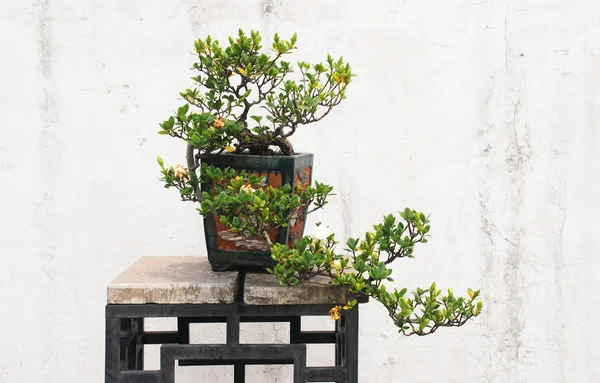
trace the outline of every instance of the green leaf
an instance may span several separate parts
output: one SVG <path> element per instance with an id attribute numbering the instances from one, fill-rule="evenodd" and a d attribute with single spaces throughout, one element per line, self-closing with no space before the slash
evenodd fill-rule
<path id="1" fill-rule="evenodd" d="M 177 113 L 178 116 L 182 116 L 186 115 L 189 109 L 189 104 L 186 104 L 178 108 Z"/>

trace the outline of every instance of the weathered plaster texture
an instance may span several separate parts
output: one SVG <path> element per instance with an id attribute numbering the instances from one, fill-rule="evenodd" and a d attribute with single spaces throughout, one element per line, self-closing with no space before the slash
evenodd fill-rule
<path id="1" fill-rule="evenodd" d="M 326 53 L 345 56 L 357 74 L 346 101 L 319 124 L 301 129 L 294 138 L 297 150 L 315 152 L 315 179 L 334 184 L 338 197 L 311 221 L 323 220 L 340 234 L 359 236 L 386 213 L 410 206 L 433 214 L 431 243 L 417 248 L 417 259 L 401 261 L 393 274 L 398 286 L 427 286 L 431 281 L 463 291 L 469 286 L 482 288 L 486 311 L 479 320 L 459 329 L 441 330 L 429 338 L 401 338 L 381 307 L 372 301 L 361 310 L 361 382 L 431 382 L 480 383 L 533 382 L 597 382 L 600 371 L 599 299 L 595 286 L 600 270 L 598 153 L 600 149 L 600 2 L 593 0 L 457 0 L 291 1 L 271 0 L 215 1 L 20 0 L 0 2 L 0 250 L 0 382 L 99 382 L 103 375 L 105 285 L 142 255 L 204 255 L 201 221 L 193 207 L 182 203 L 159 183 L 155 157 L 160 154 L 169 162 L 185 161 L 181 143 L 157 135 L 157 124 L 179 106 L 178 93 L 189 84 L 192 40 L 207 33 L 224 40 L 239 27 L 287 36 L 297 30 L 300 50 L 293 60 L 324 60 Z M 248 341 L 286 341 L 285 324 L 246 326 L 242 337 Z M 178 382 L 191 382 L 197 372 L 216 383 L 231 381 L 231 368 L 180 368 Z M 249 382 L 286 382 L 288 368 L 252 367 Z M 224 332 L 218 325 L 195 328 L 197 338 L 219 338 Z M 322 363 L 330 349 L 309 348 L 309 363 Z M 156 366 L 156 352 L 147 364 Z"/>

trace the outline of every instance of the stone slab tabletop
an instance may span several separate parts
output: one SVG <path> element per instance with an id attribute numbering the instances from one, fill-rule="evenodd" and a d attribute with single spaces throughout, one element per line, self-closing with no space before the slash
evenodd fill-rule
<path id="1" fill-rule="evenodd" d="M 196 256 L 147 256 L 141 258 L 109 284 L 107 290 L 107 304 L 230 304 L 234 302 L 238 291 L 238 272 L 213 272 L 206 257 Z"/>
<path id="2" fill-rule="evenodd" d="M 247 273 L 244 284 L 244 303 L 247 305 L 283 305 L 306 304 L 322 304 L 327 305 L 346 304 L 350 297 L 347 288 L 340 286 L 334 286 L 329 283 L 330 278 L 318 276 L 308 281 L 303 282 L 294 286 L 284 286 L 280 285 L 272 274 Z"/>

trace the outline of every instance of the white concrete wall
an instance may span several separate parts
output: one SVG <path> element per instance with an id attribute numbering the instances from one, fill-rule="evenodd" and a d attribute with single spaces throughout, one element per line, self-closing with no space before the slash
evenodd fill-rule
<path id="1" fill-rule="evenodd" d="M 600 274 L 598 151 L 600 147 L 600 2 L 593 0 L 471 0 L 275 1 L 3 0 L 0 5 L 0 382 L 99 382 L 103 380 L 105 284 L 142 255 L 203 255 L 201 221 L 194 209 L 160 186 L 155 158 L 159 153 L 169 162 L 183 161 L 183 145 L 156 134 L 157 124 L 179 105 L 178 92 L 187 86 L 193 39 L 210 34 L 223 40 L 239 28 L 299 35 L 297 59 L 320 60 L 328 53 L 345 56 L 358 74 L 345 102 L 322 123 L 302 129 L 295 137 L 296 150 L 315 152 L 316 178 L 335 185 L 339 196 L 318 219 L 325 220 L 342 235 L 360 235 L 384 214 L 410 206 L 433 214 L 432 242 L 419 248 L 417 259 L 400 262 L 394 273 L 398 284 L 413 287 L 436 281 L 440 286 L 481 287 L 486 307 L 481 318 L 460 329 L 445 329 L 428 338 L 401 338 L 376 302 L 363 307 L 360 334 L 360 382 L 599 382 L 600 371 L 599 300 L 595 284 Z M 262 326 L 245 332 L 245 340 L 285 340 L 285 327 Z M 252 382 L 285 382 L 290 369 L 252 368 Z M 230 369 L 180 370 L 182 380 L 198 371 L 223 383 Z M 320 349 L 308 360 L 321 363 L 327 350 Z"/>

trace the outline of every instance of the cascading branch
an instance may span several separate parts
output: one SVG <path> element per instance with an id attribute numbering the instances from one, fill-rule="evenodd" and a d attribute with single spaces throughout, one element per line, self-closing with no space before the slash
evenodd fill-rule
<path id="1" fill-rule="evenodd" d="M 294 187 L 288 184 L 278 188 L 270 186 L 265 186 L 266 177 L 249 173 L 245 171 L 237 172 L 232 169 L 221 170 L 204 164 L 201 171 L 202 182 L 214 185 L 210 190 L 202 193 L 203 199 L 198 210 L 203 215 L 216 214 L 220 221 L 231 229 L 233 233 L 240 233 L 246 237 L 252 237 L 261 236 L 270 241 L 268 233 L 273 230 L 282 227 L 293 226 L 294 221 L 322 208 L 328 203 L 327 199 L 331 194 L 333 187 L 317 182 L 312 186 L 303 187 L 299 184 Z"/>
<path id="2" fill-rule="evenodd" d="M 268 233 L 275 229 L 293 225 L 294 221 L 324 207 L 328 202 L 328 197 L 332 195 L 333 187 L 319 182 L 303 187 L 299 183 L 293 188 L 289 183 L 277 188 L 266 184 L 266 177 L 244 171 L 237 171 L 231 168 L 221 169 L 205 164 L 201 165 L 200 177 L 180 166 L 166 168 L 159 156 L 158 161 L 166 188 L 175 188 L 179 190 L 182 199 L 188 201 L 201 202 L 198 210 L 201 215 L 206 216 L 213 214 L 234 233 L 239 233 L 247 238 L 261 237 L 269 242 L 270 238 Z M 210 190 L 202 192 L 201 197 L 197 198 L 200 183 L 212 185 Z"/>
<path id="3" fill-rule="evenodd" d="M 479 296 L 480 292 L 468 288 L 468 297 L 456 297 L 452 289 L 448 289 L 448 295 L 443 295 L 434 282 L 428 289 L 418 288 L 408 295 L 408 289 L 388 291 L 383 281 L 393 282 L 390 264 L 400 258 L 413 258 L 414 246 L 418 243 L 427 243 L 426 236 L 430 229 L 429 220 L 424 214 L 407 208 L 399 214 L 402 220 L 398 220 L 392 215 L 385 216 L 383 222 L 374 226 L 374 231 L 366 233 L 363 239 L 351 238 L 346 241 L 349 258 L 335 252 L 336 241 L 334 235 L 319 225 L 312 236 L 306 236 L 298 241 L 293 249 L 285 245 L 275 244 L 271 249 L 273 258 L 278 264 L 270 272 L 275 275 L 282 285 L 294 285 L 319 275 L 329 276 L 334 284 L 347 286 L 352 294 L 372 297 L 383 304 L 395 324 L 404 335 L 426 335 L 434 333 L 439 327 L 459 327 L 480 314 L 484 305 Z M 334 307 L 330 313 L 333 319 L 339 319 L 339 310 L 353 308 L 357 300 L 352 300 L 342 307 Z"/>

